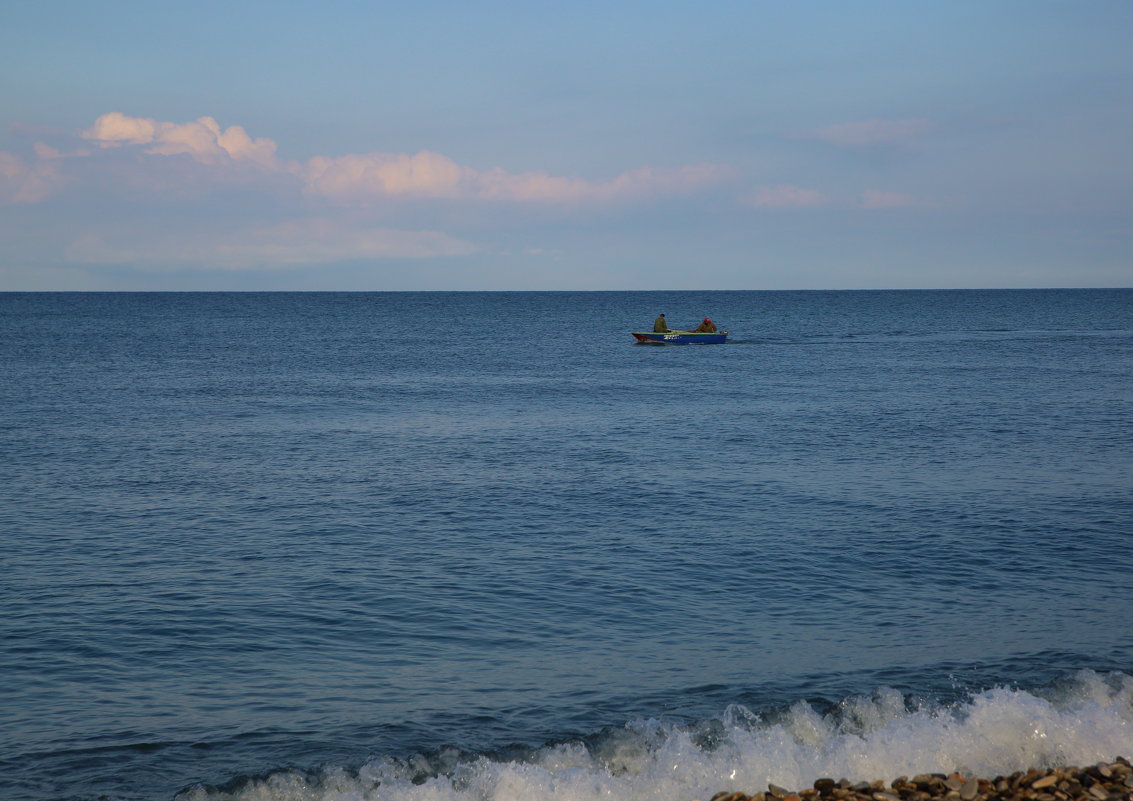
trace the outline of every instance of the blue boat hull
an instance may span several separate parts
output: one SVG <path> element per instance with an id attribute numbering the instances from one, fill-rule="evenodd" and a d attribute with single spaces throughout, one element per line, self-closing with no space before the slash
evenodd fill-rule
<path id="1" fill-rule="evenodd" d="M 631 332 L 638 343 L 657 344 L 722 344 L 726 343 L 728 332 L 722 331 L 711 333 L 700 333 L 688 331 L 670 331 L 666 333 L 640 332 Z"/>

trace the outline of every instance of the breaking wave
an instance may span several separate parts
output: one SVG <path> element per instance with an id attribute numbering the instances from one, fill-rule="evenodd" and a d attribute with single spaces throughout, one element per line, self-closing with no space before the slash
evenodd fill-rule
<path id="1" fill-rule="evenodd" d="M 861 781 L 935 772 L 992 777 L 1030 768 L 1088 764 L 1133 754 L 1133 677 L 1123 673 L 1100 674 L 1085 669 L 1057 687 L 1036 693 L 1000 685 L 947 705 L 928 704 L 888 687 L 868 695 L 848 698 L 824 713 L 803 700 L 777 712 L 760 714 L 732 704 L 719 717 L 690 724 L 644 719 L 579 740 L 550 744 L 518 753 L 473 755 L 450 749 L 408 757 L 375 756 L 357 768 L 327 767 L 317 771 L 282 770 L 263 777 L 244 777 L 224 787 L 191 786 L 177 795 L 176 801 L 527 801 L 548 797 L 561 801 L 685 801 L 708 798 L 720 791 L 761 791 L 770 783 L 800 789 L 823 777 Z"/>

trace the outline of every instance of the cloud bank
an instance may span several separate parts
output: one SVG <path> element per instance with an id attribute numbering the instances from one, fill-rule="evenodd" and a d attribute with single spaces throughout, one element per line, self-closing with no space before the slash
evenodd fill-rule
<path id="1" fill-rule="evenodd" d="M 180 124 L 112 112 L 102 115 L 78 136 L 93 147 L 62 153 L 42 143 L 35 144 L 37 159 L 28 162 L 11 153 L 0 152 L 0 203 L 40 203 L 58 192 L 67 181 L 64 164 L 77 159 L 97 159 L 100 152 L 134 150 L 146 158 L 183 158 L 221 171 L 199 175 L 202 184 L 223 185 L 223 177 L 241 175 L 245 184 L 259 180 L 265 193 L 285 191 L 295 186 L 303 199 L 339 206 L 367 208 L 376 203 L 419 200 L 552 207 L 609 206 L 696 195 L 735 180 L 736 172 L 728 166 L 706 163 L 674 167 L 644 166 L 625 171 L 609 180 L 594 180 L 535 171 L 513 173 L 499 167 L 483 170 L 460 164 L 443 154 L 423 149 L 415 154 L 378 152 L 333 156 L 317 155 L 304 162 L 279 158 L 277 142 L 265 137 L 251 137 L 241 125 L 224 128 L 211 116 Z M 814 130 L 807 135 L 845 148 L 907 142 L 932 129 L 932 122 L 922 119 L 876 120 L 844 123 Z M 788 184 L 760 187 L 742 198 L 745 204 L 759 208 L 810 208 L 828 205 L 830 200 L 822 191 Z M 182 192 L 186 173 L 164 173 L 155 166 L 145 180 L 136 179 L 130 184 L 156 194 Z M 913 205 L 882 193 L 866 191 L 860 204 L 868 209 Z"/>
<path id="2" fill-rule="evenodd" d="M 706 164 L 676 168 L 645 167 L 623 173 L 611 181 L 599 182 L 556 176 L 541 172 L 510 173 L 498 168 L 482 172 L 458 165 L 446 156 L 423 150 L 414 155 L 382 153 L 351 155 L 335 158 L 315 157 L 301 168 L 307 193 L 339 201 L 363 201 L 383 197 L 406 197 L 549 204 L 562 203 L 604 203 L 690 194 L 727 180 L 732 172 L 724 167 Z"/>
<path id="3" fill-rule="evenodd" d="M 422 199 L 547 204 L 612 203 L 684 195 L 697 192 L 729 179 L 733 171 L 716 165 L 704 164 L 673 168 L 643 167 L 622 173 L 610 181 L 593 181 L 538 172 L 511 173 L 499 167 L 484 171 L 460 165 L 445 155 L 423 149 L 415 154 L 376 152 L 338 156 L 315 156 L 304 163 L 279 161 L 277 144 L 268 138 L 251 138 L 240 125 L 223 129 L 211 116 L 186 123 L 170 123 L 113 112 L 101 116 L 81 136 L 101 148 L 136 147 L 151 156 L 187 156 L 204 164 L 254 164 L 268 171 L 289 173 L 301 179 L 304 195 L 344 204 L 362 204 L 381 199 Z"/>
<path id="4" fill-rule="evenodd" d="M 110 111 L 76 134 L 66 151 L 37 140 L 27 158 L 0 151 L 0 204 L 31 206 L 68 192 L 68 200 L 96 197 L 104 213 L 68 226 L 63 251 L 72 264 L 130 265 L 147 270 L 185 269 L 254 270 L 351 261 L 459 257 L 488 251 L 484 244 L 436 228 L 474 218 L 480 226 L 507 219 L 517 207 L 542 208 L 551 214 L 590 209 L 598 212 L 705 194 L 738 178 L 733 168 L 707 163 L 678 166 L 638 166 L 602 181 L 541 171 L 511 172 L 501 167 L 478 169 L 428 149 L 412 153 L 373 152 L 315 156 L 303 161 L 282 159 L 275 140 L 252 136 L 240 125 L 224 127 L 208 115 L 189 122 L 171 122 Z M 835 208 L 890 209 L 922 204 L 901 193 L 867 189 L 848 204 L 819 189 L 782 184 L 758 187 L 739 198 L 746 205 L 762 210 Z M 814 132 L 813 137 L 847 147 L 906 141 L 932 128 L 926 120 L 872 121 L 831 126 Z M 428 220 L 425 229 L 404 228 L 405 219 Z M 464 214 L 470 205 L 488 209 L 487 213 Z M 43 133 L 27 126 L 26 136 Z M 47 138 L 63 139 L 54 131 Z"/>
<path id="5" fill-rule="evenodd" d="M 280 158 L 275 140 L 252 136 L 239 124 L 225 128 L 208 115 L 189 122 L 171 122 L 113 112 L 100 115 L 91 126 L 79 132 L 69 153 L 37 141 L 30 159 L 0 151 L 0 203 L 32 205 L 49 201 L 69 184 L 92 191 L 104 203 L 127 203 L 117 222 L 74 226 L 65 258 L 79 264 L 127 264 L 150 270 L 183 269 L 189 264 L 204 269 L 267 269 L 356 260 L 415 259 L 461 256 L 480 252 L 483 246 L 439 230 L 406 230 L 382 221 L 398 216 L 401 204 L 427 202 L 552 208 L 605 207 L 696 194 L 732 178 L 732 170 L 709 164 L 674 167 L 639 166 L 604 181 L 534 172 L 513 173 L 498 167 L 481 171 L 426 149 L 413 154 L 377 152 L 313 157 L 304 162 Z M 201 219 L 173 219 L 158 226 L 133 224 L 128 205 L 143 202 L 148 220 L 166 204 L 173 209 L 193 201 Z M 224 214 L 234 187 L 245 205 Z M 238 219 L 245 214 L 267 219 L 265 224 L 239 226 Z M 446 219 L 445 205 L 424 211 L 433 221 Z M 40 131 L 24 126 L 30 136 Z"/>

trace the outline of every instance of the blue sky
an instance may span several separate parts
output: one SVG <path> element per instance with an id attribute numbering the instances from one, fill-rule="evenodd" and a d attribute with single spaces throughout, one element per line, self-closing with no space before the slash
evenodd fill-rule
<path id="1" fill-rule="evenodd" d="M 0 7 L 0 290 L 784 289 L 1133 286 L 1133 2 L 942 1 L 934 2 L 345 2 L 75 2 L 6 0 Z"/>

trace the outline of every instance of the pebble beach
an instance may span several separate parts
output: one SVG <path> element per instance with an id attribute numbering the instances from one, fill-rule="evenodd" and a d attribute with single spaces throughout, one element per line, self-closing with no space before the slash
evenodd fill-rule
<path id="1" fill-rule="evenodd" d="M 902 776 L 887 784 L 883 781 L 853 783 L 826 778 L 816 780 L 812 788 L 793 791 L 771 784 L 766 791 L 747 794 L 740 792 L 721 792 L 711 797 L 710 801 L 846 801 L 1022 801 L 1133 801 L 1133 766 L 1127 759 L 1120 757 L 1112 762 L 1101 762 L 1088 767 L 1067 767 L 1042 770 L 1035 769 L 989 779 L 953 774 L 923 774 L 912 777 Z"/>

